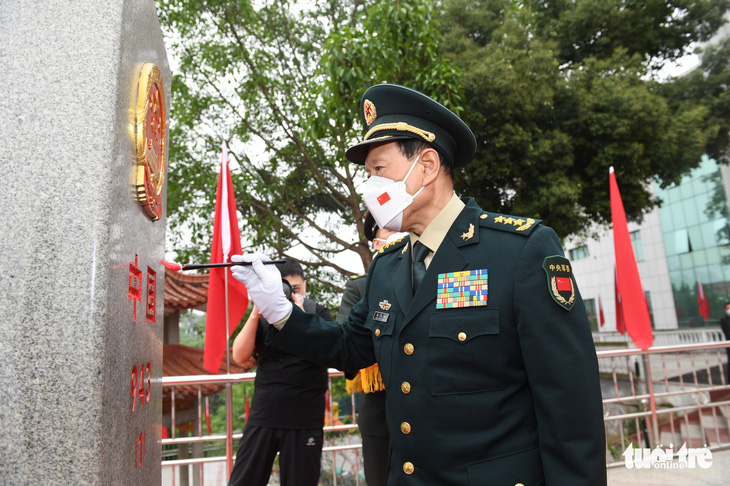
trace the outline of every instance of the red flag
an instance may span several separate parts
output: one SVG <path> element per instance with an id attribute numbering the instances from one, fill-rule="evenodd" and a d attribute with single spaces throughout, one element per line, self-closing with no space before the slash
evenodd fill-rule
<path id="1" fill-rule="evenodd" d="M 211 425 L 210 411 L 209 404 L 209 397 L 206 396 L 205 399 L 205 412 L 204 412 L 206 420 L 207 426 L 208 435 L 211 435 L 212 432 Z"/>
<path id="2" fill-rule="evenodd" d="M 605 323 L 605 318 L 603 309 L 600 297 L 600 294 L 598 297 L 599 317 L 599 325 L 602 329 Z"/>
<path id="3" fill-rule="evenodd" d="M 207 308 L 204 354 L 204 368 L 214 374 L 218 373 L 228 346 L 228 340 L 233 333 L 244 314 L 248 305 L 248 295 L 245 286 L 232 277 L 230 268 L 214 268 L 210 269 Z M 237 221 L 235 200 L 228 162 L 227 150 L 224 142 L 221 157 L 221 168 L 218 180 L 211 257 L 210 263 L 219 263 L 228 262 L 230 254 L 241 254 L 240 234 Z M 226 313 L 225 304 L 226 300 L 225 275 L 228 271 L 229 335 L 226 336 Z"/>
<path id="4" fill-rule="evenodd" d="M 625 325 L 624 319 L 623 308 L 621 301 L 621 296 L 619 292 L 617 271 L 615 267 L 614 277 L 615 285 L 615 297 L 616 319 L 616 329 L 619 333 L 624 334 L 626 330 Z"/>
<path id="5" fill-rule="evenodd" d="M 648 308 L 642 286 L 627 224 L 624 208 L 613 169 L 611 168 L 609 173 L 611 208 L 613 227 L 618 292 L 623 310 L 624 325 L 634 343 L 642 350 L 648 349 L 653 343 L 653 336 Z"/>
<path id="6" fill-rule="evenodd" d="M 245 395 L 245 421 L 247 422 L 249 418 L 250 411 L 249 402 L 249 395 L 248 390 L 246 390 Z"/>
<path id="7" fill-rule="evenodd" d="M 704 292 L 703 286 L 698 275 L 697 280 L 697 288 L 698 302 L 699 312 L 703 319 L 705 321 L 709 320 L 710 311 L 709 309 L 709 305 Z"/>

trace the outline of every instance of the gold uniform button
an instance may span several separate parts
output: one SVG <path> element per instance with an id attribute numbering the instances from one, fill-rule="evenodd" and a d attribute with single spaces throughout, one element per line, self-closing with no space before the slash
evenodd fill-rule
<path id="1" fill-rule="evenodd" d="M 413 474 L 414 470 L 414 465 L 410 462 L 405 462 L 403 465 L 403 470 L 407 475 Z"/>
<path id="2" fill-rule="evenodd" d="M 458 335 L 459 342 L 460 341 L 464 342 L 467 338 L 467 337 L 466 333 L 462 332 L 461 331 Z"/>
<path id="3" fill-rule="evenodd" d="M 409 423 L 407 422 L 403 422 L 400 427 L 401 430 L 403 434 L 410 434 L 411 430 L 411 427 Z"/>
<path id="4" fill-rule="evenodd" d="M 376 329 L 375 332 L 376 337 L 380 335 L 381 333 L 380 329 Z"/>
<path id="5" fill-rule="evenodd" d="M 411 390 L 411 386 L 410 383 L 406 382 L 403 382 L 401 385 L 401 389 L 404 394 L 409 394 Z"/>
<path id="6" fill-rule="evenodd" d="M 404 351 L 406 355 L 412 355 L 414 351 L 414 346 L 410 343 L 408 343 L 404 345 Z"/>
<path id="7" fill-rule="evenodd" d="M 524 484 L 522 483 L 516 483 L 515 486 L 524 486 Z"/>
<path id="8" fill-rule="evenodd" d="M 486 214 L 482 214 L 481 216 L 480 214 L 480 219 L 485 219 L 489 216 Z"/>

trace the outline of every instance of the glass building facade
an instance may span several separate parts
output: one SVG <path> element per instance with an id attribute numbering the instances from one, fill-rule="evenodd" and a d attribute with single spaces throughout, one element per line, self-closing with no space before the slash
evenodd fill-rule
<path id="1" fill-rule="evenodd" d="M 682 179 L 681 183 L 663 190 L 655 184 L 655 190 L 662 203 L 659 213 L 679 328 L 703 326 L 705 323 L 699 312 L 698 289 L 702 286 L 710 308 L 710 319 L 706 324 L 715 325 L 718 319 L 724 315 L 724 303 L 730 301 L 730 223 L 725 186 L 720 168 L 713 159 L 703 156 L 700 166 Z"/>

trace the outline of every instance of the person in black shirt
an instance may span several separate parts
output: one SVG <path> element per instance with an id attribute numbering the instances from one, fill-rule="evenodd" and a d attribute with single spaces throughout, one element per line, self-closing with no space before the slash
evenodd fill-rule
<path id="1" fill-rule="evenodd" d="M 280 452 L 280 474 L 282 486 L 316 486 L 319 481 L 325 406 L 325 394 L 328 384 L 327 368 L 291 354 L 268 347 L 264 343 L 264 337 L 269 324 L 254 307 L 250 316 L 233 345 L 233 359 L 239 363 L 244 363 L 253 355 L 257 362 L 257 372 L 254 384 L 254 392 L 249 419 L 245 425 L 228 486 L 264 486 L 268 483 L 276 453 Z M 305 297 L 306 283 L 301 265 L 296 260 L 288 260 L 283 264 L 277 264 L 279 271 L 292 287 L 292 300 L 305 312 L 316 314 L 328 321 L 332 321 L 331 313 L 327 308 Z"/>

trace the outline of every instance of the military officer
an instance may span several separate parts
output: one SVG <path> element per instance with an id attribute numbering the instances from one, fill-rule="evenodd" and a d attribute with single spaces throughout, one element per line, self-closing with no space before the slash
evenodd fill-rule
<path id="1" fill-rule="evenodd" d="M 476 138 L 460 118 L 431 98 L 403 86 L 382 83 L 366 90 L 359 111 L 367 131 L 363 140 L 346 151 L 348 160 L 364 166 L 369 178 L 362 189 L 364 200 L 380 228 L 409 232 L 409 236 L 383 247 L 367 273 L 364 298 L 353 307 L 347 320 L 336 327 L 291 305 L 280 291 L 280 277 L 274 265 L 264 265 L 265 257 L 256 254 L 233 257 L 252 265 L 235 267 L 234 276 L 245 284 L 264 317 L 274 324 L 268 335 L 269 345 L 351 373 L 378 363 L 387 395 L 387 419 L 392 444 L 389 485 L 543 485 L 598 486 L 606 484 L 604 428 L 596 355 L 585 311 L 572 270 L 555 233 L 536 219 L 503 215 L 483 210 L 473 199 L 456 197 L 453 190 L 453 169 L 467 162 L 476 151 Z"/>

